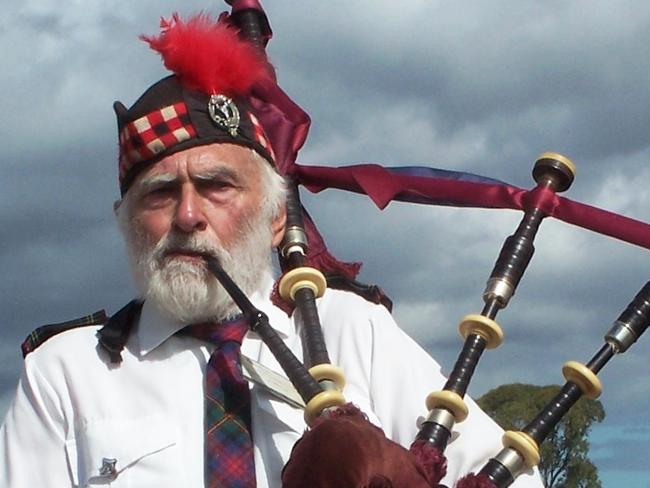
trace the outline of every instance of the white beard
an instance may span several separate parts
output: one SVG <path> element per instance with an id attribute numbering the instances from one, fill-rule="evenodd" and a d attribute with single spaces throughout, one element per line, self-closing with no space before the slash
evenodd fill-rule
<path id="1" fill-rule="evenodd" d="M 210 320 L 225 320 L 238 314 L 239 310 L 223 288 L 209 271 L 204 262 L 195 262 L 167 256 L 171 250 L 184 250 L 209 254 L 217 257 L 224 269 L 245 294 L 249 295 L 258 289 L 262 278 L 271 271 L 271 243 L 272 237 L 269 219 L 262 210 L 255 216 L 244 220 L 229 248 L 206 239 L 199 234 L 187 234 L 172 230 L 153 246 L 137 229 L 136 224 L 130 222 L 127 234 L 127 245 L 136 285 L 145 300 L 152 302 L 164 313 L 178 323 L 195 323 Z"/>

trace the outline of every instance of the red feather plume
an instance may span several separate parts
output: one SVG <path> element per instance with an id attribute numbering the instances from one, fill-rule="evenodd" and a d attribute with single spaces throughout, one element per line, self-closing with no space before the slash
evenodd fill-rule
<path id="1" fill-rule="evenodd" d="M 183 86 L 209 94 L 223 94 L 231 97 L 247 95 L 253 84 L 259 80 L 270 77 L 269 65 L 261 52 L 253 45 L 240 39 L 236 28 L 223 21 L 215 21 L 207 14 L 201 13 L 191 17 L 185 22 L 175 12 L 170 20 L 161 19 L 161 34 L 157 36 L 139 36 L 154 50 L 160 53 L 166 68 L 175 73 Z"/>

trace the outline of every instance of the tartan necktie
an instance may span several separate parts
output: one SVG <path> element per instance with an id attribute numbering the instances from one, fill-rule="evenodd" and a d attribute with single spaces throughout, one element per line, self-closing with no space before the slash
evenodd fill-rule
<path id="1" fill-rule="evenodd" d="M 205 401 L 205 488 L 252 488 L 256 487 L 251 430 L 250 393 L 248 384 L 241 373 L 240 346 L 248 327 L 243 316 L 226 322 L 191 325 L 183 329 L 183 333 L 216 345 L 207 365 L 204 394 Z"/>

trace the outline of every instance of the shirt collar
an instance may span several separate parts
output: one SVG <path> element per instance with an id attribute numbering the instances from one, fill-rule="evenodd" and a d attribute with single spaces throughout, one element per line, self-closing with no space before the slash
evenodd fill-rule
<path id="1" fill-rule="evenodd" d="M 170 318 L 151 301 L 145 301 L 143 305 L 138 326 L 136 332 L 138 348 L 141 356 L 146 355 L 187 325 Z M 291 321 L 287 318 L 286 314 L 272 304 L 270 298 L 273 285 L 273 279 L 270 273 L 265 273 L 260 280 L 260 285 L 257 291 L 253 292 L 249 297 L 254 306 L 268 315 L 270 324 L 279 334 L 285 338 L 289 336 L 289 329 Z M 249 331 L 245 337 L 249 337 L 253 333 Z"/>

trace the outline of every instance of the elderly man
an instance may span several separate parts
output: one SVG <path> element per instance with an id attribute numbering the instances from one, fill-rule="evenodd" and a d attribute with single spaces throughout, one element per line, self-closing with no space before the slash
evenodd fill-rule
<path id="1" fill-rule="evenodd" d="M 219 347 L 187 330 L 189 323 L 224 331 L 237 322 L 238 310 L 206 267 L 205 258 L 214 255 L 257 307 L 266 312 L 274 329 L 298 357 L 302 357 L 300 321 L 277 307 L 271 299 L 274 282 L 270 252 L 283 238 L 286 217 L 284 181 L 273 168 L 273 152 L 246 96 L 251 85 L 268 71 L 227 27 L 208 25 L 202 16 L 185 24 L 175 18 L 160 38 L 148 39 L 175 73 L 151 86 L 129 110 L 116 102 L 120 142 L 120 184 L 122 197 L 114 209 L 128 248 L 133 274 L 140 296 L 108 319 L 99 315 L 39 330 L 23 347 L 27 354 L 18 392 L 0 432 L 0 485 L 14 488 L 82 486 L 181 487 L 280 487 L 280 475 L 293 447 L 306 428 L 301 410 L 262 380 L 237 391 L 237 399 L 228 398 L 228 371 L 216 369 L 223 392 L 219 393 L 226 412 L 216 423 L 234 422 L 235 432 L 210 442 L 204 429 L 206 381 L 204 375 Z M 349 292 L 329 289 L 317 303 L 331 359 L 347 372 L 346 398 L 360 407 L 390 438 L 408 447 L 414 437 L 426 394 L 445 383 L 437 364 L 396 326 L 386 309 Z M 500 429 L 469 400 L 470 415 L 448 447 L 448 483 L 479 467 L 500 449 Z M 208 57 L 219 60 L 215 69 L 194 77 L 200 58 L 191 68 L 176 66 L 165 49 L 178 28 L 192 27 L 210 35 L 199 44 L 212 43 Z M 241 341 L 241 354 L 282 375 L 281 368 L 255 333 L 243 331 L 233 342 Z M 515 482 L 516 487 L 541 487 L 538 477 L 526 474 Z M 227 369 L 239 352 L 239 344 L 221 365 Z M 230 402 L 242 403 L 237 414 L 228 412 Z"/>

